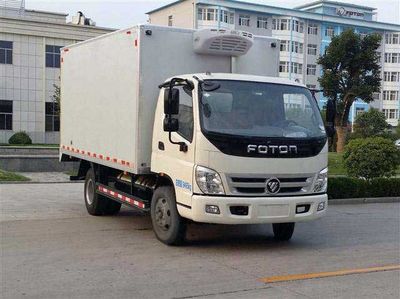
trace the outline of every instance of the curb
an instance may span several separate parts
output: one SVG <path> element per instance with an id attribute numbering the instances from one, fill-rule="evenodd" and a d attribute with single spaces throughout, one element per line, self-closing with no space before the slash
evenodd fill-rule
<path id="1" fill-rule="evenodd" d="M 379 203 L 395 203 L 400 202 L 400 197 L 377 197 L 375 198 L 359 198 L 339 199 L 332 199 L 328 200 L 328 205 L 337 205 L 354 204 L 358 204 Z"/>

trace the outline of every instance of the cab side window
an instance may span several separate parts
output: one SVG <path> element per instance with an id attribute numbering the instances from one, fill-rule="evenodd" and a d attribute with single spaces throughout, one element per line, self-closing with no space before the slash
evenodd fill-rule
<path id="1" fill-rule="evenodd" d="M 180 135 L 192 143 L 193 135 L 194 122 L 193 117 L 193 105 L 192 90 L 191 90 L 184 86 L 178 86 L 179 92 L 180 100 L 178 120 L 179 122 L 179 127 L 178 134 Z"/>

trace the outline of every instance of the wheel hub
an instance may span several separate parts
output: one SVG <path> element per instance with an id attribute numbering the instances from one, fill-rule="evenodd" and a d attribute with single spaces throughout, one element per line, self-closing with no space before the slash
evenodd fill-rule
<path id="1" fill-rule="evenodd" d="M 155 219 L 156 223 L 162 230 L 166 231 L 170 228 L 171 222 L 171 213 L 170 208 L 168 202 L 165 198 L 161 198 L 157 200 L 157 201 L 155 209 Z"/>
<path id="2" fill-rule="evenodd" d="M 93 204 L 94 194 L 95 190 L 94 189 L 94 185 L 93 180 L 89 179 L 86 185 L 86 188 L 85 197 L 88 204 L 91 205 Z"/>

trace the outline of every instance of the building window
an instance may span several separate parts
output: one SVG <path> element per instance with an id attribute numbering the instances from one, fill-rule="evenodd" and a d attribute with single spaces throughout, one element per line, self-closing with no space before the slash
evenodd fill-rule
<path id="1" fill-rule="evenodd" d="M 250 25 L 250 16 L 248 15 L 239 15 L 239 26 L 245 26 L 249 27 Z"/>
<path id="2" fill-rule="evenodd" d="M 286 19 L 273 19 L 272 22 L 272 29 L 275 30 L 289 30 L 290 26 L 289 25 L 290 20 Z"/>
<path id="3" fill-rule="evenodd" d="M 282 61 L 280 61 L 279 68 L 279 72 L 285 73 L 288 72 L 288 62 Z"/>
<path id="4" fill-rule="evenodd" d="M 383 79 L 383 81 L 392 82 L 399 82 L 400 80 L 400 72 L 384 72 Z"/>
<path id="5" fill-rule="evenodd" d="M 373 101 L 374 100 L 376 101 L 380 99 L 380 93 L 378 92 L 376 92 L 372 94 Z"/>
<path id="6" fill-rule="evenodd" d="M 229 24 L 234 24 L 234 13 L 231 13 L 225 10 L 219 10 L 219 16 L 218 13 L 218 9 L 210 8 L 198 8 L 198 17 L 197 15 L 198 20 L 203 21 L 218 21 L 223 22 Z"/>
<path id="7" fill-rule="evenodd" d="M 168 26 L 171 26 L 169 27 L 173 26 L 173 16 L 171 15 L 169 16 L 168 17 Z"/>
<path id="8" fill-rule="evenodd" d="M 60 51 L 62 47 L 63 46 L 58 46 L 46 45 L 46 67 L 60 68 Z"/>
<path id="9" fill-rule="evenodd" d="M 216 16 L 215 9 L 207 9 L 206 18 L 207 21 L 214 21 L 216 20 Z"/>
<path id="10" fill-rule="evenodd" d="M 197 19 L 203 21 L 201 20 L 205 20 L 205 13 L 206 9 L 204 8 L 198 8 L 198 14 Z"/>
<path id="11" fill-rule="evenodd" d="M 294 41 L 292 41 L 292 48 L 291 50 L 292 52 L 302 54 L 303 52 L 303 43 L 298 42 Z"/>
<path id="12" fill-rule="evenodd" d="M 395 90 L 384 90 L 383 93 L 383 100 L 388 101 L 396 101 L 399 97 L 399 91 Z"/>
<path id="13" fill-rule="evenodd" d="M 280 20 L 273 18 L 272 21 L 272 30 L 279 30 L 277 29 L 278 27 L 278 21 Z"/>
<path id="14" fill-rule="evenodd" d="M 399 44 L 400 38 L 400 33 L 391 33 L 389 34 L 385 34 L 385 43 L 388 44 Z"/>
<path id="15" fill-rule="evenodd" d="M 45 105 L 45 131 L 53 132 L 54 131 L 60 131 L 60 119 L 58 114 L 58 110 L 59 108 L 57 103 L 53 102 L 46 102 Z"/>
<path id="16" fill-rule="evenodd" d="M 400 63 L 400 53 L 385 53 L 385 63 Z"/>
<path id="17" fill-rule="evenodd" d="M 383 113 L 385 114 L 385 118 L 388 119 L 398 119 L 399 117 L 399 113 L 398 109 L 383 109 Z"/>
<path id="18" fill-rule="evenodd" d="M 307 49 L 307 54 L 310 55 L 317 55 L 317 45 L 313 44 L 308 44 Z"/>
<path id="19" fill-rule="evenodd" d="M 280 23 L 279 30 L 288 30 L 289 26 L 288 27 L 289 20 L 283 19 L 285 20 L 280 20 Z"/>
<path id="20" fill-rule="evenodd" d="M 234 14 L 224 10 L 221 10 L 220 13 L 220 19 L 218 19 L 222 22 L 229 24 L 234 24 Z"/>
<path id="21" fill-rule="evenodd" d="M 332 26 L 328 26 L 325 30 L 325 36 L 332 37 L 330 38 L 334 37 L 334 28 Z"/>
<path id="22" fill-rule="evenodd" d="M 307 86 L 306 84 L 307 88 L 312 89 L 316 89 L 316 85 L 314 84 L 307 84 Z"/>
<path id="23" fill-rule="evenodd" d="M 302 69 L 303 65 L 299 63 L 293 62 L 292 63 L 290 68 L 290 63 L 285 61 L 280 61 L 279 68 L 279 72 L 283 73 L 287 73 L 291 68 L 291 72 L 295 74 L 302 74 Z"/>
<path id="24" fill-rule="evenodd" d="M 13 64 L 13 42 L 9 41 L 4 41 L 0 40 L 0 64 Z"/>
<path id="25" fill-rule="evenodd" d="M 289 51 L 288 46 L 289 41 L 285 40 L 282 40 L 280 44 L 280 51 Z"/>
<path id="26" fill-rule="evenodd" d="M 296 20 L 292 20 L 292 30 L 300 33 L 303 33 L 304 29 L 304 23 Z"/>
<path id="27" fill-rule="evenodd" d="M 318 25 L 313 23 L 310 23 L 308 26 L 308 34 L 315 35 L 319 34 L 318 33 Z"/>
<path id="28" fill-rule="evenodd" d="M 234 20 L 234 13 L 229 13 L 229 24 L 234 24 L 235 23 Z"/>
<path id="29" fill-rule="evenodd" d="M 302 67 L 303 65 L 298 63 L 294 63 L 296 62 L 292 63 L 292 68 L 291 66 L 292 73 L 298 74 L 302 74 Z"/>
<path id="30" fill-rule="evenodd" d="M 307 67 L 307 75 L 314 75 L 315 77 L 316 73 L 316 65 L 314 64 L 308 64 Z"/>
<path id="31" fill-rule="evenodd" d="M 398 109 L 383 109 L 383 113 L 385 114 L 386 119 L 399 119 L 399 113 Z"/>
<path id="32" fill-rule="evenodd" d="M 0 130 L 12 130 L 13 106 L 13 102 L 8 100 L 0 100 Z"/>
<path id="33" fill-rule="evenodd" d="M 269 29 L 268 28 L 268 21 L 267 23 L 268 18 L 266 17 L 258 17 L 257 20 L 257 28 Z"/>

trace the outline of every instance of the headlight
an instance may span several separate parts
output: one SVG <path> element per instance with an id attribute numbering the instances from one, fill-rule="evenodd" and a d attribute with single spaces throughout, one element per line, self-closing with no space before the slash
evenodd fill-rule
<path id="1" fill-rule="evenodd" d="M 201 166 L 197 166 L 196 169 L 196 181 L 198 186 L 203 193 L 208 194 L 225 194 L 225 193 L 220 175 L 215 171 Z"/>
<path id="2" fill-rule="evenodd" d="M 317 193 L 325 192 L 327 191 L 328 175 L 328 168 L 325 168 L 318 174 L 316 180 L 314 184 L 314 192 Z"/>

